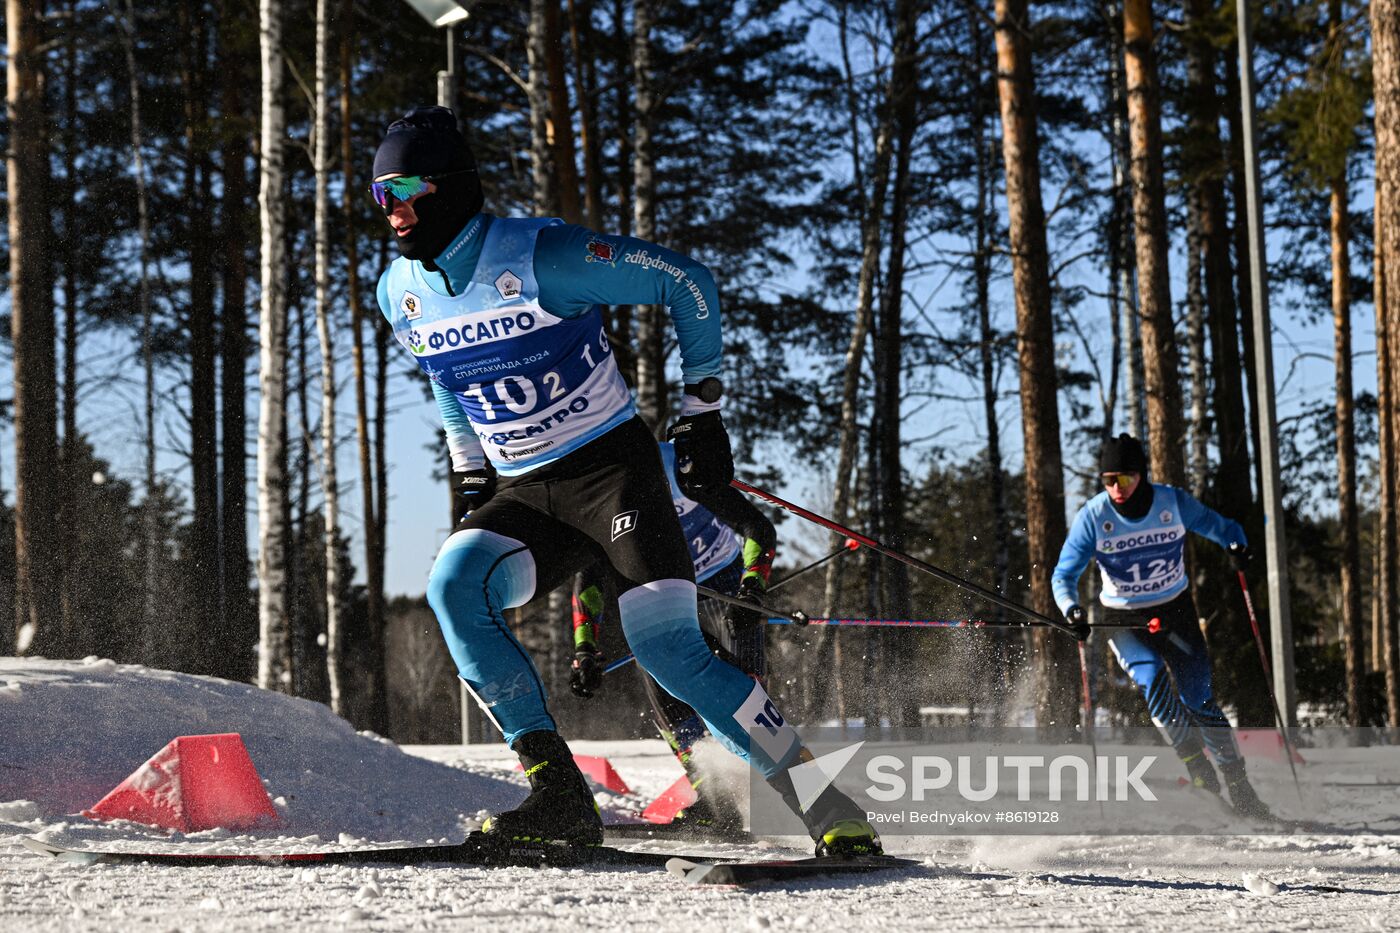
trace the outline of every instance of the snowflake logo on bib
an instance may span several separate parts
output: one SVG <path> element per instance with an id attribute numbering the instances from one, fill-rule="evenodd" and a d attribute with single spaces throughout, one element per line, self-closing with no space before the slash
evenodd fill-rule
<path id="1" fill-rule="evenodd" d="M 502 299 L 509 300 L 521 297 L 522 280 L 509 270 L 505 270 L 495 281 L 495 286 Z"/>
<path id="2" fill-rule="evenodd" d="M 410 292 L 405 292 L 401 300 L 400 309 L 404 312 L 406 319 L 411 321 L 420 319 L 422 314 L 421 300 L 414 294 Z"/>

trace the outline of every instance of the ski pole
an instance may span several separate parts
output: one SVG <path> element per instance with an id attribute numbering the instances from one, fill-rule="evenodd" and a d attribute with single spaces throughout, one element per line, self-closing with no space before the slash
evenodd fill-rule
<path id="1" fill-rule="evenodd" d="M 798 622 L 791 618 L 783 616 L 765 619 L 768 625 L 788 625 L 867 626 L 954 628 L 1029 628 L 1040 627 L 1041 623 L 967 620 L 842 619 L 807 618 L 805 622 Z M 621 668 L 632 662 L 634 658 L 632 654 L 627 654 L 609 663 L 604 669 L 605 674 Z M 1094 625 L 1092 629 L 1131 629 L 1144 627 L 1127 624 L 1107 623 Z"/>
<path id="2" fill-rule="evenodd" d="M 1273 690 L 1273 676 L 1244 571 L 1237 569 L 1237 576 L 1258 652 L 1267 687 L 1266 691 L 1270 699 L 1278 732 L 1283 743 L 1297 793 L 1301 803 L 1302 793 L 1294 759 L 1294 748 L 1288 735 L 1285 722 Z"/>
<path id="3" fill-rule="evenodd" d="M 696 589 L 699 595 L 754 612 L 760 615 L 771 612 L 780 614 L 785 617 L 783 621 L 789 621 L 795 624 L 803 625 L 807 624 L 807 615 L 800 610 L 795 610 L 789 613 L 763 606 L 759 603 L 722 593 L 706 586 L 697 584 Z"/>
<path id="4" fill-rule="evenodd" d="M 839 626 L 879 626 L 902 627 L 959 628 L 1033 628 L 1044 627 L 1044 623 L 1027 621 L 988 621 L 965 619 L 864 619 L 819 618 L 806 617 L 804 622 L 794 623 L 791 619 L 774 617 L 767 620 L 768 624 L 775 625 L 793 624 Z M 1139 625 L 1110 623 L 1094 625 L 1093 629 L 1140 629 L 1146 627 Z"/>
<path id="5" fill-rule="evenodd" d="M 851 539 L 885 556 L 899 561 L 982 597 L 992 603 L 1077 638 L 1072 628 L 1066 623 L 1058 621 L 973 583 L 849 529 L 793 503 L 736 479 L 730 482 L 736 488 L 764 499 L 805 519 Z"/>
<path id="6" fill-rule="evenodd" d="M 772 584 L 767 588 L 767 592 L 771 592 L 815 568 L 841 555 L 858 549 L 860 543 L 848 537 L 841 548 L 795 571 L 778 581 Z"/>
<path id="7" fill-rule="evenodd" d="M 1078 642 L 1083 705 L 1083 726 L 1091 752 L 1091 774 L 1097 789 L 1097 778 L 1098 760 L 1094 722 L 1094 708 L 1092 697 L 1087 648 L 1087 638 Z M 1101 819 L 1105 816 L 1103 799 L 1098 799 Z"/>

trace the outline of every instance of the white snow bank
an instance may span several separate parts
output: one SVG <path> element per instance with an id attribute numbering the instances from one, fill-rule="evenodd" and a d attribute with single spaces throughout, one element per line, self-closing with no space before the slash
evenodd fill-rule
<path id="1" fill-rule="evenodd" d="M 524 796 L 518 777 L 489 766 L 455 768 L 406 754 L 389 741 L 359 733 L 323 705 L 217 679 L 149 669 L 90 657 L 80 662 L 0 658 L 0 791 L 0 820 L 13 823 L 47 822 L 91 806 L 173 738 L 179 735 L 236 732 L 241 736 L 284 822 L 271 836 L 380 841 L 458 838 L 481 811 L 514 806 Z M 71 816 L 60 828 L 69 840 L 105 834 L 114 828 Z M 122 834 L 131 836 L 134 828 L 126 823 Z"/>

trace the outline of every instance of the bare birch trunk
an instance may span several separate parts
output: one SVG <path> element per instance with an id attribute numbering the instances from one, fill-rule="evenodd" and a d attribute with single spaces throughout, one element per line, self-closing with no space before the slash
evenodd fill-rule
<path id="1" fill-rule="evenodd" d="M 1033 608 L 1045 614 L 1057 612 L 1050 586 L 1050 574 L 1066 532 L 1049 268 L 1040 180 L 1034 82 L 1029 39 L 1030 24 L 1026 0 L 996 0 L 996 43 L 1010 242 L 1016 303 L 1026 486 L 1027 530 Z M 1078 714 L 1075 693 L 1062 671 L 1075 669 L 1074 650 L 1065 636 L 1044 628 L 1036 633 L 1035 646 L 1039 722 L 1072 722 Z"/>
<path id="2" fill-rule="evenodd" d="M 316 0 L 316 56 L 314 154 L 315 188 L 315 293 L 318 338 L 321 361 L 321 478 L 323 500 L 327 675 L 331 709 L 339 715 L 345 715 L 343 645 L 344 637 L 339 596 L 342 573 L 340 566 L 336 420 L 336 382 L 335 349 L 331 334 L 330 273 L 330 247 L 328 178 L 330 161 L 329 92 L 330 74 L 330 39 L 328 25 L 328 0 Z"/>
<path id="3" fill-rule="evenodd" d="M 381 735 L 388 734 L 387 680 L 385 650 L 384 587 L 384 553 L 378 535 L 375 476 L 371 461 L 371 445 L 363 331 L 366 318 L 360 292 L 355 200 L 358 187 L 352 180 L 356 177 L 352 133 L 353 49 L 356 34 L 354 0 L 341 0 L 342 32 L 340 50 L 340 75 L 341 157 L 344 182 L 342 193 L 342 216 L 345 229 L 346 285 L 351 315 L 352 356 L 366 576 L 366 633 L 371 642 L 365 652 L 370 667 L 360 674 L 367 678 L 365 712 L 367 727 Z"/>
<path id="4" fill-rule="evenodd" d="M 281 98 L 283 81 L 281 0 L 260 0 L 261 118 L 259 200 L 261 222 L 260 287 L 259 421 L 257 471 L 259 526 L 258 574 L 260 634 L 258 686 L 288 693 L 292 686 L 290 623 L 287 604 L 284 512 L 286 501 L 286 450 L 284 436 L 286 410 L 284 211 L 282 184 L 285 119 Z"/>
<path id="5" fill-rule="evenodd" d="M 1127 86 L 1139 306 L 1143 329 L 1142 342 L 1152 474 L 1157 481 L 1184 486 L 1180 382 L 1170 293 L 1161 128 L 1160 95 L 1153 49 L 1153 28 L 1150 0 L 1124 0 L 1125 71 Z"/>

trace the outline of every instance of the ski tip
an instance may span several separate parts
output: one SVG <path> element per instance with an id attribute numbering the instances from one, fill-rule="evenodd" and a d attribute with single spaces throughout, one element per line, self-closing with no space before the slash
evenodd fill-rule
<path id="1" fill-rule="evenodd" d="M 83 852 L 53 845 L 42 840 L 31 837 L 21 837 L 20 842 L 23 847 L 36 854 L 57 859 L 63 861 L 84 865 L 93 864 L 100 860 L 100 854 Z"/>
<path id="2" fill-rule="evenodd" d="M 677 857 L 672 857 L 664 865 L 669 874 L 691 883 L 697 883 L 707 874 L 712 866 Z"/>

